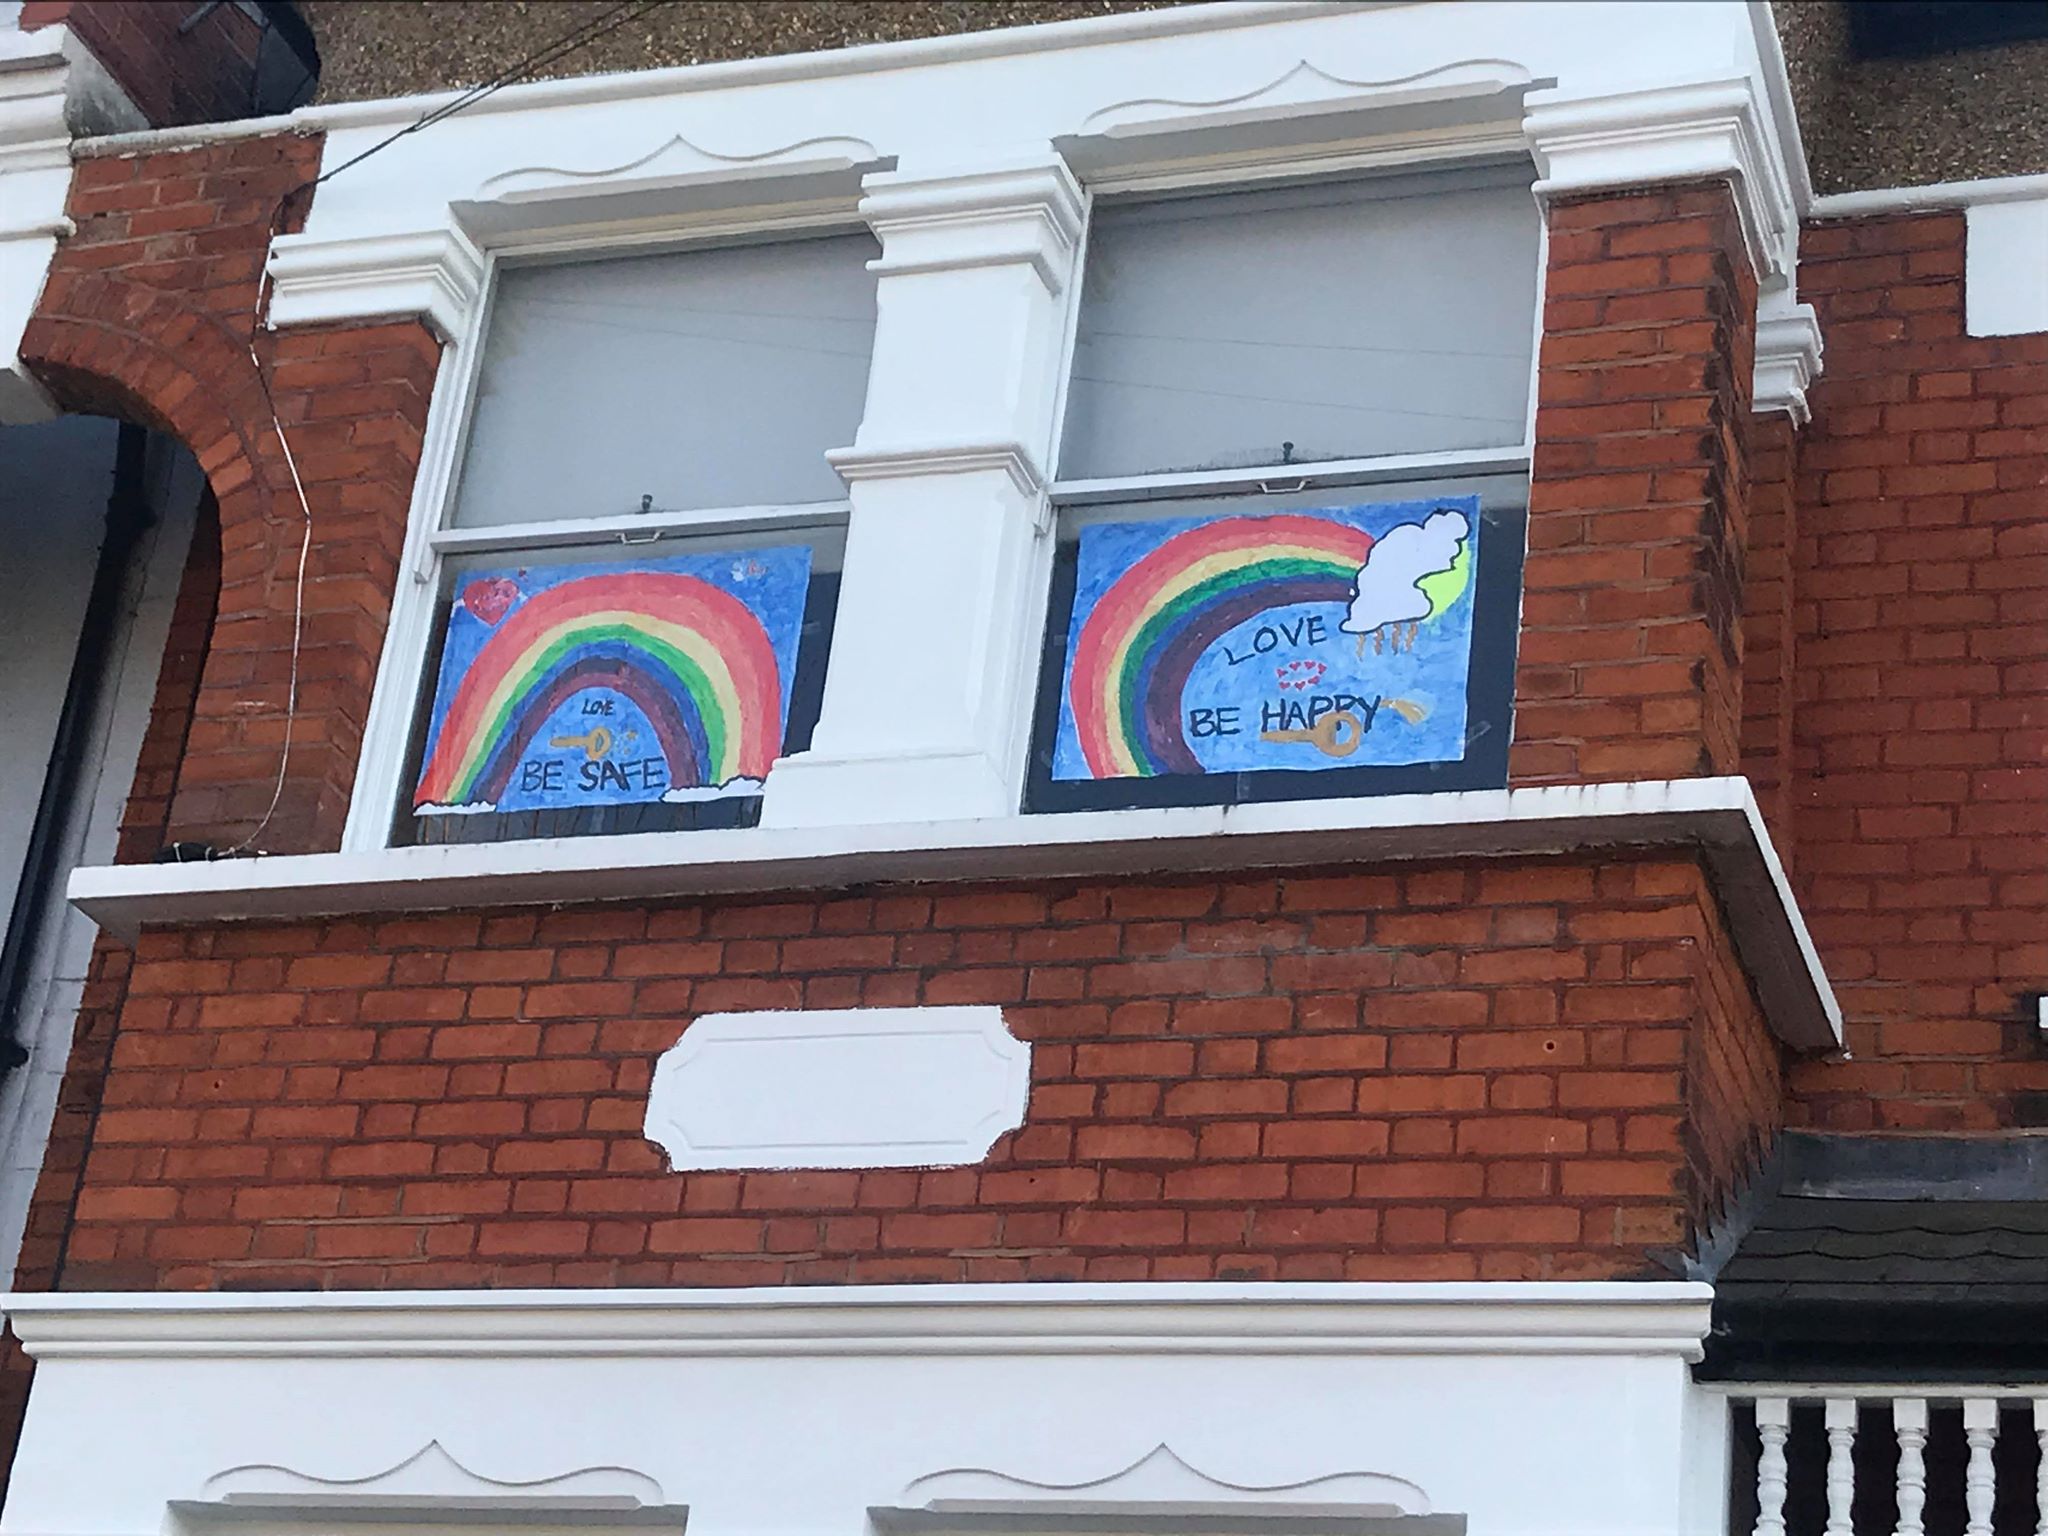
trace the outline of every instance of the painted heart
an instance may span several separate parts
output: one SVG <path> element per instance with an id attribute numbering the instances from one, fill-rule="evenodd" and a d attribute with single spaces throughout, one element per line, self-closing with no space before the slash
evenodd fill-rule
<path id="1" fill-rule="evenodd" d="M 475 617 L 488 626 L 494 626 L 501 620 L 520 594 L 517 585 L 507 577 L 472 580 L 463 590 L 462 605 Z"/>
<path id="2" fill-rule="evenodd" d="M 1291 661 L 1276 667 L 1276 677 L 1279 688 L 1305 691 L 1321 680 L 1327 669 L 1325 664 L 1312 658 Z"/>

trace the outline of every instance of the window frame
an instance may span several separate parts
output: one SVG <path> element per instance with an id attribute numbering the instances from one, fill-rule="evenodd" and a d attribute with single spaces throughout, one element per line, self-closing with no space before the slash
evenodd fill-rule
<path id="1" fill-rule="evenodd" d="M 1059 681 L 1046 674 L 1064 665 L 1065 637 L 1049 634 L 1060 579 L 1055 573 L 1067 508 L 1161 500 L 1215 499 L 1218 515 L 1228 515 L 1231 499 L 1318 489 L 1342 494 L 1451 478 L 1520 476 L 1525 490 L 1519 529 L 1525 544 L 1512 553 L 1515 600 L 1508 655 L 1510 674 L 1519 651 L 1522 565 L 1526 551 L 1527 488 L 1532 484 L 1550 231 L 1548 213 L 1535 189 L 1541 177 L 1525 137 L 1469 130 L 1387 141 L 1325 145 L 1199 164 L 1145 163 L 1089 175 L 1076 279 L 1069 286 L 1043 525 L 1053 545 L 1038 621 L 1037 665 L 1016 703 L 1022 714 L 1017 737 L 1025 745 L 1020 816 L 1156 807 L 1255 803 L 1262 800 L 1365 799 L 1429 788 L 1424 783 L 1363 792 L 1341 785 L 1328 795 L 1291 782 L 1330 776 L 1273 770 L 1271 791 L 1244 797 L 1223 792 L 1170 794 L 1156 787 L 1130 794 L 1131 785 L 1153 785 L 1149 780 L 1053 781 L 1040 761 L 1057 729 Z M 1527 397 L 1521 442 L 1504 446 L 1104 477 L 1062 477 L 1060 467 L 1095 211 L 1105 202 L 1195 197 L 1283 185 L 1348 181 L 1379 173 L 1456 172 L 1526 165 L 1538 215 Z M 1512 680 L 1509 676 L 1505 736 L 1487 755 L 1499 757 L 1499 773 L 1456 788 L 1503 787 L 1513 728 Z M 1354 771 L 1406 776 L 1418 770 L 1405 768 Z"/>
<path id="2" fill-rule="evenodd" d="M 629 547 L 721 534 L 845 527 L 851 514 L 850 496 L 819 502 L 683 509 L 653 509 L 598 517 L 460 528 L 453 521 L 502 271 L 511 269 L 870 233 L 850 197 L 728 214 L 638 233 L 605 226 L 509 236 L 483 249 L 478 301 L 470 307 L 465 328 L 443 346 L 429 409 L 389 619 L 364 730 L 341 846 L 343 852 L 371 853 L 406 846 L 393 832 L 409 805 L 408 767 L 429 678 L 426 665 L 440 643 L 434 629 L 446 559 L 580 545 Z"/>

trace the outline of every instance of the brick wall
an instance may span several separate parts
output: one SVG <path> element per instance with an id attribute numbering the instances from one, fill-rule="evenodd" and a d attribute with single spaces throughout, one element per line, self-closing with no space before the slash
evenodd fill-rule
<path id="1" fill-rule="evenodd" d="M 1804 234 L 1800 289 L 1820 308 L 1828 354 L 1798 464 L 1796 831 L 1799 896 L 1847 1013 L 1852 1062 L 1802 1065 L 1794 1080 L 1806 1119 L 1840 1129 L 2048 1125 L 2048 1061 L 2032 1019 L 2032 998 L 2048 985 L 2048 382 L 2048 335 L 1970 339 L 1963 328 L 1964 218 L 1959 212 L 1815 225 Z"/>
<path id="2" fill-rule="evenodd" d="M 772 1283 L 1033 1278 L 1518 1278 L 1658 1274 L 1716 1204 L 1775 1116 L 1777 1053 L 1735 975 L 1704 878 L 1689 861 L 1649 859 L 1596 868 L 1564 861 L 1145 886 L 1092 884 L 220 927 L 146 933 L 138 950 L 62 1282 L 66 1288 Z M 936 1171 L 671 1174 L 639 1132 L 653 1059 L 705 1010 L 993 1001 L 1034 1048 L 1030 1115 L 979 1167 Z"/>
<path id="3" fill-rule="evenodd" d="M 255 313 L 271 230 L 296 226 L 321 153 L 318 139 L 282 135 L 151 154 L 86 158 L 76 168 L 69 207 L 79 231 L 61 245 L 21 354 L 67 407 L 136 419 L 177 436 L 194 452 L 219 502 L 222 537 L 221 603 L 170 820 L 173 838 L 288 852 L 337 847 L 388 611 L 439 346 L 417 322 L 296 330 L 280 339 L 260 330 Z M 285 737 L 303 515 L 270 417 L 273 405 L 289 436 L 313 517 L 296 714 L 284 790 L 270 813 Z M 251 359 L 252 335 L 266 374 Z"/>
<path id="4" fill-rule="evenodd" d="M 160 127 L 226 120 L 254 115 L 258 51 L 265 27 L 238 4 L 228 3 L 209 7 L 158 0 L 25 0 L 19 22 L 24 31 L 61 23 L 96 57 L 151 125 Z"/>
<path id="5" fill-rule="evenodd" d="M 1742 624 L 1743 650 L 1741 677 L 1741 771 L 1748 777 L 1782 859 L 1790 862 L 1795 848 L 1793 762 L 1794 717 L 1798 683 L 1795 626 L 1797 507 L 1795 476 L 1800 437 L 1788 415 L 1777 412 L 1751 417 L 1749 439 L 1748 531 Z"/>
<path id="6" fill-rule="evenodd" d="M 1516 783 L 1630 780 L 1738 771 L 1746 468 L 1743 453 L 1753 351 L 1755 290 L 1730 193 L 1717 185 L 1559 202 L 1552 206 L 1511 778 Z"/>

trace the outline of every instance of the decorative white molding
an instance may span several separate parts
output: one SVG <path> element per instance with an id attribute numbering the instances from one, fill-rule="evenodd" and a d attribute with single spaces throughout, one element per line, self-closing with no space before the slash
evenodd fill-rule
<path id="1" fill-rule="evenodd" d="M 491 1477 L 468 1467 L 435 1439 L 393 1466 L 358 1476 L 326 1476 L 274 1464 L 248 1464 L 210 1476 L 196 1499 L 175 1501 L 171 1511 L 183 1527 L 207 1529 L 264 1514 L 275 1517 L 345 1511 L 354 1518 L 441 1520 L 460 1514 L 524 1517 L 630 1512 L 663 1513 L 674 1515 L 679 1530 L 685 1509 L 666 1505 L 661 1483 L 641 1473 L 617 1466 L 587 1467 L 533 1479 Z"/>
<path id="2" fill-rule="evenodd" d="M 1803 426 L 1811 416 L 1806 392 L 1820 373 L 1824 343 L 1814 306 L 1791 299 L 1789 288 L 1778 288 L 1760 297 L 1755 340 L 1752 408 L 1759 412 L 1786 412 L 1795 426 Z"/>
<path id="3" fill-rule="evenodd" d="M 513 204 L 583 196 L 599 190 L 616 195 L 690 187 L 713 181 L 722 182 L 852 171 L 874 165 L 880 158 L 875 146 L 863 139 L 841 136 L 818 136 L 755 152 L 722 153 L 697 144 L 679 132 L 645 153 L 623 162 L 583 167 L 548 165 L 509 170 L 489 177 L 478 187 L 477 200 Z"/>
<path id="4" fill-rule="evenodd" d="M 1125 138 L 1167 130 L 1181 133 L 1341 113 L 1381 113 L 1398 108 L 1500 97 L 1531 85 L 1530 71 L 1511 60 L 1485 58 L 1464 60 L 1387 79 L 1353 79 L 1304 57 L 1278 76 L 1246 91 L 1212 99 L 1137 98 L 1101 108 L 1084 119 L 1078 135 Z"/>
<path id="5" fill-rule="evenodd" d="M 39 1361 L 130 1359 L 618 1358 L 924 1356 L 1062 1356 L 1097 1351 L 1126 1355 L 1163 1351 L 1219 1356 L 1356 1356 L 1377 1354 L 1671 1356 L 1697 1363 L 1709 1323 L 1712 1286 L 1691 1282 L 1209 1282 L 1029 1283 L 721 1289 L 203 1293 L 18 1293 L 0 1297 L 0 1306 L 28 1353 Z"/>
<path id="6" fill-rule="evenodd" d="M 1965 299 L 1967 332 L 1973 336 L 2001 336 L 2048 332 L 2048 190 L 2040 198 L 1976 203 L 1966 211 Z"/>
<path id="7" fill-rule="evenodd" d="M 1038 631 L 1050 571 L 1049 504 L 1043 488 L 1063 370 L 1086 197 L 1064 160 L 1047 148 L 1025 157 L 867 176 L 859 210 L 883 245 L 876 272 L 879 313 L 864 418 L 852 447 L 827 456 L 851 484 L 851 513 L 831 665 L 811 748 L 777 763 L 765 789 L 762 822 L 779 829 L 831 826 L 854 804 L 877 822 L 1007 817 L 1018 803 Z"/>
<path id="8" fill-rule="evenodd" d="M 1589 192 L 1706 179 L 1725 179 L 1731 184 L 1747 250 L 1760 288 L 1790 276 L 1795 265 L 1798 227 L 1789 181 L 1777 144 L 1766 134 L 1755 79 L 1741 76 L 1647 87 L 1598 96 L 1577 96 L 1554 90 L 1531 94 L 1524 127 L 1541 175 L 1535 190 L 1542 200 Z"/>
<path id="9" fill-rule="evenodd" d="M 453 227 L 328 241 L 301 234 L 280 236 L 272 244 L 268 265 L 271 281 L 268 323 L 272 329 L 329 322 L 403 318 L 420 318 L 445 341 L 462 335 L 481 296 L 484 268 L 481 254 L 466 236 Z"/>
<path id="10" fill-rule="evenodd" d="M 1777 1033 L 1798 1048 L 1825 1049 L 1840 1043 L 1840 1011 L 1746 780 L 1722 777 L 1350 799 L 887 823 L 536 840 L 170 864 L 83 867 L 71 875 L 68 898 L 115 935 L 131 937 L 144 925 L 749 892 L 828 889 L 880 880 L 987 880 L 1291 867 L 1654 847 L 1700 849 L 1718 887 L 1733 939 Z"/>
<path id="11" fill-rule="evenodd" d="M 1030 1047 L 1007 1031 L 999 1006 L 947 1006 L 706 1014 L 698 1018 L 656 1064 L 643 1133 L 664 1149 L 674 1169 L 816 1169 L 961 1166 L 981 1162 L 998 1137 L 1022 1125 L 1029 1093 Z"/>
<path id="12" fill-rule="evenodd" d="M 1029 263 L 1051 296 L 1061 294 L 1074 264 L 1084 217 L 1084 196 L 1071 171 L 1055 156 L 1033 162 L 939 174 L 880 172 L 866 178 L 859 212 L 884 244 L 883 254 L 869 268 L 884 277 Z"/>
<path id="13" fill-rule="evenodd" d="M 1719 1402 L 1689 1382 L 1711 1319 L 1711 1287 L 1683 1282 L 1327 1284 L 1215 1281 L 727 1289 L 39 1294 L 1 1302 L 37 1363 L 38 1382 L 9 1492 L 9 1533 L 161 1533 L 168 1502 L 188 1501 L 219 1472 L 262 1464 L 337 1482 L 392 1465 L 436 1437 L 486 1481 L 622 1467 L 654 1481 L 700 1531 L 858 1533 L 877 1504 L 929 1532 L 1091 1531 L 1097 1536 L 1450 1536 L 1449 1517 L 1323 1515 L 1329 1505 L 1414 1497 L 1361 1480 L 1358 1469 L 1385 1468 L 1491 1536 L 1614 1536 L 1714 1530 L 1723 1495 Z M 396 1515 L 389 1504 L 352 1526 L 340 1506 L 292 1513 L 221 1504 L 248 1531 L 498 1529 L 628 1529 L 644 1519 L 675 1536 L 676 1513 L 606 1512 Z M 959 1510 L 978 1490 L 947 1471 L 989 1471 L 980 1491 L 1024 1514 Z M 440 1466 L 440 1489 L 494 1497 Z M 1143 1454 L 1163 1442 L 1191 1465 L 1186 1473 Z M 1060 1512 L 1098 1499 L 1117 1508 L 1094 1517 Z M 1218 1414 L 1216 1403 L 1258 1403 L 1254 1414 Z"/>
<path id="14" fill-rule="evenodd" d="M 858 446 L 828 451 L 826 458 L 847 482 L 908 476 L 961 474 L 983 471 L 1003 471 L 1020 494 L 1036 498 L 1045 487 L 1046 473 L 1040 454 L 1028 444 L 1014 439 L 1006 441 L 968 444 L 946 443 Z"/>
<path id="15" fill-rule="evenodd" d="M 1349 1471 L 1284 1483 L 1243 1483 L 1201 1471 L 1163 1442 L 1138 1460 L 1107 1474 L 1083 1481 L 1047 1482 L 984 1468 L 956 1468 L 923 1476 L 906 1487 L 897 1506 L 870 1510 L 880 1530 L 931 1530 L 932 1521 L 916 1517 L 1010 1514 L 1037 1522 L 1074 1518 L 1084 1521 L 1107 1514 L 1160 1520 L 1168 1530 L 1191 1515 L 1250 1521 L 1267 1530 L 1275 1517 L 1382 1518 L 1431 1514 L 1429 1495 L 1413 1481 L 1378 1472 Z"/>
<path id="16" fill-rule="evenodd" d="M 18 360 L 19 344 L 40 296 L 59 237 L 73 232 L 64 210 L 71 176 L 67 94 L 71 74 L 64 44 L 69 29 L 51 26 L 34 32 L 0 31 L 0 423 L 26 423 L 51 419 L 56 410 L 48 394 Z"/>

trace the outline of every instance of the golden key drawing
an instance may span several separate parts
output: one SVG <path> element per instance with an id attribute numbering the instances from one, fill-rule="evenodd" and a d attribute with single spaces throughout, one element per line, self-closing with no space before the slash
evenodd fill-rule
<path id="1" fill-rule="evenodd" d="M 612 745 L 612 734 L 607 727 L 600 725 L 581 735 L 558 735 L 550 738 L 550 745 L 555 748 L 568 748 L 581 747 L 590 761 L 600 760 L 607 755 Z"/>
<path id="2" fill-rule="evenodd" d="M 1311 743 L 1326 755 L 1333 757 L 1346 757 L 1355 752 L 1363 740 L 1364 729 L 1358 717 L 1353 712 L 1340 710 L 1323 715 L 1312 727 L 1305 729 L 1267 730 L 1261 733 L 1261 741 L 1281 743 Z"/>

